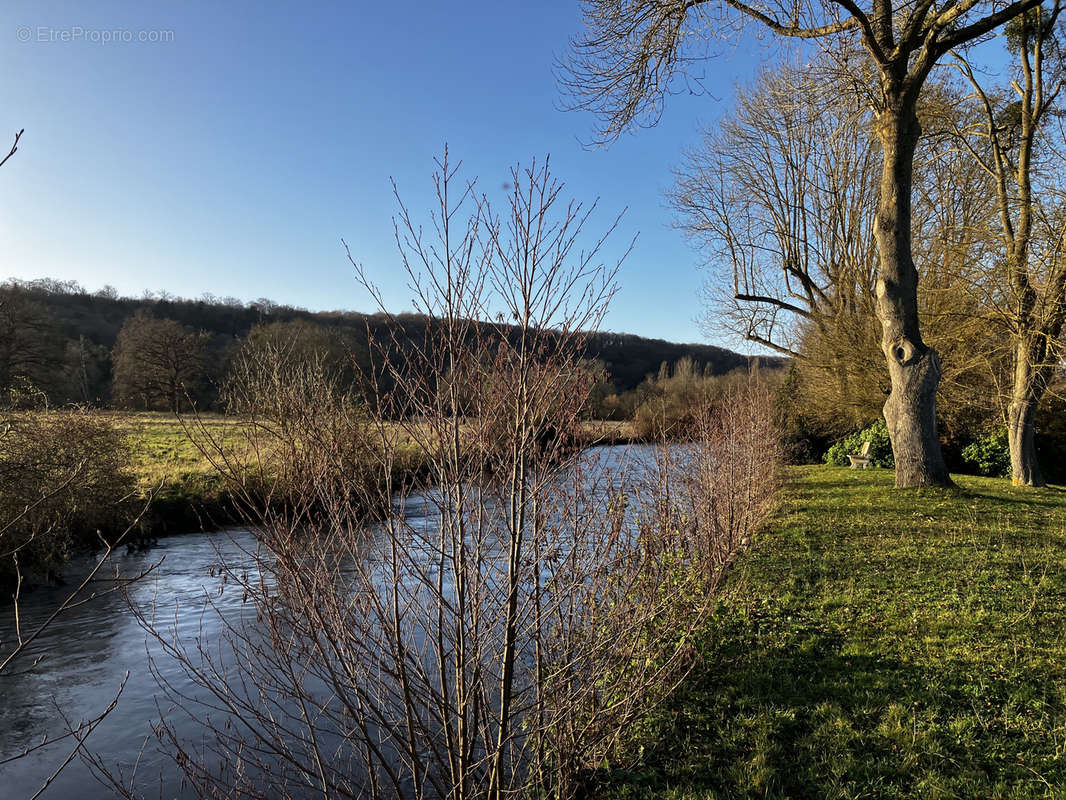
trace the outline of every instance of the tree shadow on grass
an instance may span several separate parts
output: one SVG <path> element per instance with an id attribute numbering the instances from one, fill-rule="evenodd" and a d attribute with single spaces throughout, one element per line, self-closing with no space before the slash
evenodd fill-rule
<path id="1" fill-rule="evenodd" d="M 1011 493 L 1006 496 L 973 489 L 960 488 L 960 496 L 962 500 L 973 498 L 1002 505 L 1007 510 L 1013 510 L 1020 506 L 1026 507 L 1056 509 L 1061 513 L 1066 511 L 1063 507 L 1062 494 L 1066 493 L 1066 489 L 1048 486 L 1037 489 L 1017 487 L 1005 487 Z"/>
<path id="2" fill-rule="evenodd" d="M 1052 729 L 1062 723 L 1060 698 L 1048 698 L 1040 675 L 999 681 L 979 664 L 919 666 L 873 652 L 856 654 L 842 633 L 827 628 L 817 620 L 748 616 L 719 619 L 703 660 L 668 704 L 657 710 L 635 735 L 632 765 L 598 770 L 586 796 L 735 798 L 740 797 L 809 798 L 892 797 L 989 797 L 1000 796 L 1045 797 L 1057 780 L 1066 782 L 1066 769 L 1056 760 Z M 1017 704 L 1017 696 L 1039 696 L 1041 690 L 1058 723 L 1043 727 L 1047 738 L 1037 737 L 1001 710 Z"/>
<path id="3" fill-rule="evenodd" d="M 1008 480 L 1003 479 L 1002 494 L 984 488 L 959 485 L 945 489 L 895 489 L 889 483 L 879 487 L 842 468 L 841 475 L 830 478 L 821 477 L 818 483 L 810 485 L 795 485 L 792 494 L 798 503 L 811 502 L 832 503 L 834 516 L 842 512 L 839 502 L 850 498 L 853 493 L 860 492 L 865 502 L 855 505 L 854 514 L 868 520 L 872 509 L 876 508 L 878 514 L 904 514 L 920 511 L 950 517 L 958 514 L 958 505 L 970 501 L 983 503 L 986 512 L 998 507 L 1005 512 L 1014 512 L 1026 509 L 1044 509 L 1058 512 L 1066 516 L 1063 496 L 1066 492 L 1066 488 L 1055 486 L 1042 487 L 1038 489 L 1011 486 Z"/>

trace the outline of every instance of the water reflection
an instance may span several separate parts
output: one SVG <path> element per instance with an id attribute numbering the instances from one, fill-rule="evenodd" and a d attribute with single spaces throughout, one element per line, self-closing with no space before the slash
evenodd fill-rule
<path id="1" fill-rule="evenodd" d="M 152 724 L 170 709 L 149 668 L 150 662 L 176 690 L 204 694 L 143 630 L 119 593 L 109 594 L 73 609 L 56 620 L 36 642 L 15 673 L 0 677 L 0 758 L 11 757 L 45 737 L 64 734 L 67 722 L 75 724 L 98 715 L 112 700 L 126 672 L 131 673 L 117 709 L 94 732 L 90 746 L 105 762 L 129 769 L 139 756 L 137 787 L 154 796 L 157 783 L 164 798 L 186 796 L 177 767 L 152 736 Z M 149 551 L 114 556 L 113 563 L 122 575 L 134 575 L 161 561 L 148 577 L 130 587 L 132 601 L 185 646 L 193 646 L 199 636 L 208 646 L 218 641 L 221 628 L 254 611 L 245 602 L 242 586 L 221 580 L 223 562 L 231 572 L 254 571 L 256 542 L 251 532 L 235 529 L 213 534 L 191 534 L 165 539 Z M 30 797 L 69 752 L 73 742 L 62 742 L 0 768 L 0 797 Z M 605 497 L 618 486 L 618 475 L 645 470 L 656 457 L 653 447 L 594 448 L 585 454 L 582 467 L 592 476 L 614 475 L 611 481 L 594 481 L 596 495 Z M 112 796 L 108 790 L 94 780 L 79 759 L 62 772 L 44 796 L 76 799 Z M 70 589 L 43 589 L 24 598 L 23 627 L 30 630 L 65 598 Z M 408 522 L 433 526 L 436 511 L 432 498 L 409 498 L 404 509 Z M 15 638 L 10 608 L 0 612 L 0 641 L 9 642 Z M 193 718 L 181 718 L 179 734 L 195 740 L 199 722 Z M 86 559 L 70 565 L 67 573 L 72 582 L 89 570 L 92 562 Z"/>
<path id="2" fill-rule="evenodd" d="M 120 593 L 110 593 L 68 611 L 50 625 L 11 674 L 0 678 L 0 757 L 9 757 L 42 740 L 42 736 L 56 737 L 67 731 L 65 719 L 75 725 L 100 713 L 111 702 L 126 672 L 131 673 L 117 709 L 102 722 L 91 738 L 93 748 L 113 762 L 131 765 L 160 715 L 158 686 L 148 670 L 149 653 L 159 656 L 157 646 L 149 642 Z M 135 575 L 162 560 L 158 568 L 130 589 L 134 602 L 145 611 L 153 608 L 163 624 L 176 622 L 178 637 L 189 641 L 203 628 L 207 639 L 220 628 L 217 615 L 201 613 L 209 596 L 225 615 L 240 613 L 242 595 L 238 587 L 222 587 L 217 579 L 219 562 L 253 565 L 248 552 L 256 543 L 248 531 L 232 530 L 217 534 L 192 534 L 166 539 L 148 552 L 115 555 L 111 564 L 123 575 Z M 62 742 L 0 768 L 4 797 L 30 797 L 72 748 L 73 742 Z M 80 761 L 74 761 L 48 789 L 47 797 L 86 798 L 111 796 L 89 776 Z M 25 597 L 22 606 L 24 630 L 30 630 L 66 598 L 71 588 L 39 590 Z M 163 774 L 173 776 L 173 764 L 149 742 L 139 770 L 142 775 Z M 7 608 L 0 620 L 0 637 L 5 643 L 14 640 L 14 619 Z M 91 561 L 84 559 L 71 564 L 67 572 L 72 581 L 89 570 Z M 165 659 L 155 659 L 167 677 L 179 677 Z M 165 785 L 165 797 L 181 795 Z"/>

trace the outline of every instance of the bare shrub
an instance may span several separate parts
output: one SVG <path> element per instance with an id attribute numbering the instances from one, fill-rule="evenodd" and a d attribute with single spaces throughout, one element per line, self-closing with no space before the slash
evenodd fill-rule
<path id="1" fill-rule="evenodd" d="M 748 368 L 741 367 L 722 375 L 715 375 L 710 365 L 701 369 L 687 357 L 681 359 L 671 367 L 664 363 L 656 376 L 647 378 L 636 391 L 640 400 L 633 414 L 634 427 L 638 436 L 647 441 L 688 436 L 701 416 L 707 413 L 737 384 L 747 380 Z"/>
<path id="2" fill-rule="evenodd" d="M 246 343 L 235 360 L 222 394 L 230 412 L 242 418 L 241 435 L 228 441 L 211 436 L 207 426 L 194 423 L 190 431 L 214 465 L 223 474 L 247 515 L 251 513 L 259 524 L 271 525 L 275 508 L 298 524 L 324 507 L 342 502 L 362 512 L 377 487 L 369 471 L 378 459 L 369 452 L 373 446 L 369 414 L 354 393 L 350 378 L 342 379 L 342 369 L 326 353 L 299 353 L 297 340 L 272 341 L 261 336 Z"/>
<path id="3" fill-rule="evenodd" d="M 17 412 L 0 415 L 0 518 L 5 526 L 0 532 L 0 587 L 11 589 L 26 579 L 37 583 L 53 579 L 78 543 L 96 545 L 98 528 L 121 529 L 130 515 L 122 503 L 134 490 L 134 481 L 129 468 L 129 452 L 123 437 L 105 418 L 83 410 Z"/>
<path id="4" fill-rule="evenodd" d="M 741 549 L 749 544 L 754 534 L 764 523 L 773 509 L 777 498 L 784 455 L 779 432 L 775 423 L 773 389 L 755 372 L 743 383 L 734 384 L 717 403 L 700 414 L 693 428 L 695 444 L 689 466 L 681 472 L 685 477 L 689 519 L 695 547 L 716 584 Z"/>
<path id="5" fill-rule="evenodd" d="M 263 366 L 265 396 L 253 396 L 252 467 L 219 444 L 213 451 L 236 493 L 243 492 L 260 542 L 257 572 L 224 567 L 226 582 L 238 584 L 256 613 L 222 619 L 223 641 L 184 641 L 147 613 L 141 619 L 196 689 L 162 682 L 178 716 L 163 721 L 158 734 L 195 791 L 204 796 L 469 798 L 532 795 L 574 797 L 585 773 L 616 749 L 629 724 L 672 689 L 691 663 L 690 635 L 704 619 L 715 578 L 748 529 L 730 526 L 731 545 L 700 541 L 723 536 L 721 522 L 695 524 L 698 491 L 740 490 L 741 448 L 765 451 L 765 446 L 732 434 L 706 459 L 739 470 L 732 484 L 710 476 L 678 478 L 667 459 L 651 459 L 633 474 L 597 465 L 595 453 L 572 459 L 565 434 L 576 427 L 595 381 L 581 359 L 584 332 L 595 328 L 614 289 L 614 269 L 599 262 L 603 236 L 581 250 L 578 242 L 592 210 L 565 201 L 546 164 L 514 171 L 508 205 L 499 216 L 471 184 L 462 184 L 446 153 L 434 182 L 439 203 L 428 238 L 401 203 L 396 235 L 419 310 L 431 318 L 424 341 L 371 340 L 375 386 L 390 387 L 365 409 L 332 400 L 328 378 L 310 364 L 298 379 Z M 274 451 L 292 453 L 301 473 L 292 499 L 265 510 L 246 489 L 269 461 L 255 431 L 268 432 Z M 358 418 L 366 480 L 338 486 L 334 455 Z M 427 464 L 420 487 L 396 479 L 398 459 L 415 447 Z M 190 742 L 178 733 L 181 714 L 207 723 L 202 737 Z M 135 796 L 137 789 L 96 762 L 96 769 L 122 793 Z M 707 434 L 719 436 L 731 420 L 724 410 Z M 736 506 L 756 520 L 754 493 Z M 377 507 L 380 520 L 359 510 Z"/>

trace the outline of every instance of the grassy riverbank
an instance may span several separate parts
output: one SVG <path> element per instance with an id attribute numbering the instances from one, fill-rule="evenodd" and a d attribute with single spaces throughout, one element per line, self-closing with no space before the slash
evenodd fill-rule
<path id="1" fill-rule="evenodd" d="M 127 436 L 131 457 L 131 467 L 138 479 L 140 486 L 146 490 L 159 485 L 199 481 L 209 482 L 216 478 L 216 472 L 189 435 L 187 430 L 174 415 L 154 412 L 100 412 Z M 231 444 L 236 442 L 241 435 L 239 419 L 220 415 L 203 415 L 199 421 L 211 436 Z"/>
<path id="2" fill-rule="evenodd" d="M 639 767 L 604 769 L 595 796 L 677 798 L 789 797 L 794 798 L 1035 798 L 1066 796 L 1066 491 L 1013 489 L 1007 481 L 958 476 L 959 491 L 895 491 L 889 471 L 856 472 L 833 467 L 792 468 L 784 506 L 737 568 L 701 646 L 700 664 L 669 707 L 659 709 L 633 739 Z"/>
<path id="3" fill-rule="evenodd" d="M 204 433 L 230 446 L 241 441 L 243 420 L 237 418 L 214 414 L 203 415 L 196 420 L 188 419 L 185 424 L 172 414 L 156 412 L 101 412 L 127 436 L 132 458 L 130 464 L 144 490 L 162 484 L 209 482 L 218 478 L 214 468 L 189 435 L 190 428 L 201 441 Z M 584 423 L 580 432 L 581 444 L 587 446 L 598 444 L 619 444 L 633 441 L 636 437 L 632 422 L 594 421 Z"/>
<path id="4" fill-rule="evenodd" d="M 147 519 L 147 528 L 156 535 L 203 527 L 230 521 L 228 501 L 221 477 L 193 439 L 206 444 L 210 438 L 226 448 L 239 447 L 246 437 L 241 427 L 246 423 L 239 418 L 210 414 L 181 421 L 172 414 L 153 412 L 101 412 L 124 434 L 130 449 L 132 469 L 142 494 L 155 493 Z M 621 444 L 636 440 L 633 424 L 629 422 L 590 421 L 583 424 L 576 445 L 583 447 L 599 444 Z M 400 443 L 400 451 L 407 456 L 401 460 L 401 468 L 413 472 L 418 470 L 422 460 L 417 445 L 408 441 Z"/>
<path id="5" fill-rule="evenodd" d="M 140 493 L 151 500 L 141 524 L 142 534 L 149 536 L 166 535 L 201 529 L 209 529 L 235 521 L 235 515 L 221 477 L 190 436 L 189 431 L 174 415 L 154 412 L 100 412 L 125 436 L 130 455 L 130 469 L 133 473 Z M 228 445 L 236 444 L 242 437 L 239 420 L 219 415 L 204 415 L 197 424 L 209 436 Z"/>

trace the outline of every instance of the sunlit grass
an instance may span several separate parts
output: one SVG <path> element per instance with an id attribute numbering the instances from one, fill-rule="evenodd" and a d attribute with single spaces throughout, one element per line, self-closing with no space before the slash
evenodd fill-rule
<path id="1" fill-rule="evenodd" d="M 1035 491 L 1011 487 L 1005 480 L 957 476 L 959 490 L 895 491 L 890 472 L 809 467 L 793 469 L 784 507 L 737 568 L 703 643 L 700 663 L 670 707 L 656 711 L 631 743 L 638 760 L 601 772 L 597 794 L 624 797 L 705 798 L 761 797 L 860 798 L 1017 798 L 1066 796 L 1066 490 Z"/>
<path id="2" fill-rule="evenodd" d="M 206 443 L 204 433 L 227 446 L 236 446 L 244 437 L 242 420 L 218 415 L 201 415 L 198 420 L 186 419 L 184 423 L 172 414 L 156 412 L 103 412 L 126 435 L 131 455 L 131 466 L 143 489 L 170 483 L 197 481 L 212 481 L 216 479 L 216 470 L 195 442 Z"/>
<path id="3" fill-rule="evenodd" d="M 212 453 L 216 445 L 220 446 L 230 455 L 244 453 L 246 458 L 253 457 L 248 444 L 248 422 L 240 418 L 214 414 L 205 414 L 180 418 L 173 414 L 158 412 L 99 412 L 111 420 L 127 437 L 131 454 L 131 466 L 143 491 L 156 487 L 185 485 L 190 492 L 209 491 L 219 485 L 220 480 L 214 466 L 204 452 Z M 587 443 L 608 443 L 626 440 L 634 436 L 632 422 L 590 421 L 582 425 L 582 439 Z M 414 464 L 422 454 L 422 448 L 402 426 L 396 425 L 387 430 L 401 462 Z"/>
<path id="4" fill-rule="evenodd" d="M 112 420 L 117 427 L 126 434 L 130 447 L 133 467 L 143 487 L 157 486 L 162 481 L 175 481 L 215 475 L 214 468 L 197 443 L 210 449 L 215 441 L 227 449 L 240 449 L 247 436 L 247 422 L 239 418 L 213 414 L 206 414 L 180 419 L 174 414 L 158 412 L 99 412 Z M 633 436 L 632 422 L 590 421 L 583 425 L 582 435 L 587 441 L 595 443 L 625 440 Z M 401 451 L 416 451 L 420 446 L 397 425 L 390 433 Z"/>

